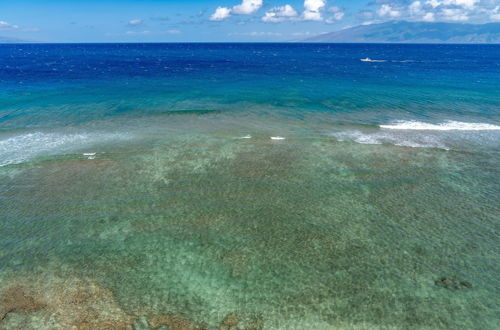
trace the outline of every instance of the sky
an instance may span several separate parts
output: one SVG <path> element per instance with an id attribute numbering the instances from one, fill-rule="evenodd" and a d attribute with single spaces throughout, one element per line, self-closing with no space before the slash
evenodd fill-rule
<path id="1" fill-rule="evenodd" d="M 321 33 L 331 32 L 362 24 L 371 24 L 394 20 L 438 22 L 481 23 L 500 22 L 500 0 L 292 0 L 87 0 L 0 0 L 0 37 L 41 42 L 256 42 L 301 40 Z"/>

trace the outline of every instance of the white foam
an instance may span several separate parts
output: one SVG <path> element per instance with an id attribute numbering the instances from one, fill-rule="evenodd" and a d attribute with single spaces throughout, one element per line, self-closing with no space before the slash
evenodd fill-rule
<path id="1" fill-rule="evenodd" d="M 340 141 L 353 141 L 357 143 L 374 145 L 389 144 L 400 146 L 416 148 L 437 148 L 447 150 L 451 149 L 449 147 L 440 141 L 437 137 L 430 135 L 412 135 L 400 134 L 397 132 L 381 132 L 381 131 L 370 133 L 366 133 L 357 130 L 347 131 L 329 134 Z"/>
<path id="2" fill-rule="evenodd" d="M 285 137 L 278 136 L 275 136 L 271 137 L 271 140 L 285 140 Z"/>
<path id="3" fill-rule="evenodd" d="M 250 139 L 253 137 L 251 135 L 248 135 L 241 137 L 241 139 Z"/>
<path id="4" fill-rule="evenodd" d="M 55 133 L 33 132 L 9 137 L 4 139 L 0 139 L 0 166 L 22 163 L 36 157 L 69 153 L 84 148 L 104 142 L 112 140 L 125 138 L 125 136 L 116 134 L 100 133 L 67 134 L 63 133 Z M 91 152 L 82 154 L 88 158 L 95 157 L 96 153 Z"/>
<path id="5" fill-rule="evenodd" d="M 98 153 L 83 153 L 83 157 L 84 156 L 88 158 L 86 159 L 93 160 L 96 158 L 96 154 Z"/>
<path id="6" fill-rule="evenodd" d="M 380 125 L 380 128 L 386 129 L 399 130 L 425 130 L 448 131 L 452 130 L 467 131 L 475 131 L 496 130 L 500 130 L 500 126 L 491 124 L 483 123 L 473 123 L 453 121 L 448 121 L 438 124 L 432 124 L 423 122 L 413 121 L 398 121 L 393 124 L 389 125 Z"/>

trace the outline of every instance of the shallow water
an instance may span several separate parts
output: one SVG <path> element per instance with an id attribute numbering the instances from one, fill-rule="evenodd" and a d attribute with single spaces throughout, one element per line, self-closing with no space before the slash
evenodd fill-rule
<path id="1" fill-rule="evenodd" d="M 500 108 L 498 46 L 427 46 L 426 52 L 414 46 L 338 45 L 0 45 L 2 97 L 0 103 L 0 326 L 7 329 L 53 328 L 202 328 L 283 329 L 458 329 L 498 329 L 499 290 Z M 442 277 L 473 285 L 439 286 Z M 358 60 L 367 56 L 389 60 L 383 63 L 363 63 Z"/>

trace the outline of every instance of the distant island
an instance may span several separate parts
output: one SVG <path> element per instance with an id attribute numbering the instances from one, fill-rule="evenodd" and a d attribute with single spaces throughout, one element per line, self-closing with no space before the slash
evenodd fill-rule
<path id="1" fill-rule="evenodd" d="M 487 43 L 496 44 L 500 43 L 500 23 L 476 24 L 452 23 L 411 22 L 403 21 L 393 21 L 378 24 L 362 25 L 334 32 L 322 34 L 299 41 L 304 42 L 346 43 L 462 43 L 466 44 Z"/>
<path id="2" fill-rule="evenodd" d="M 28 41 L 15 38 L 12 38 L 0 36 L 0 43 L 23 43 L 28 42 Z"/>

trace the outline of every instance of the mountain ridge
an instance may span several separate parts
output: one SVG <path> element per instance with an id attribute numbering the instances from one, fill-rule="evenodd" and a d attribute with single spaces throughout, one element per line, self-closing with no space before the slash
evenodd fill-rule
<path id="1" fill-rule="evenodd" d="M 361 25 L 338 31 L 323 34 L 301 40 L 301 42 L 350 43 L 453 43 L 476 44 L 500 44 L 500 23 L 472 24 L 468 23 L 420 22 L 396 21 L 367 25 Z"/>

